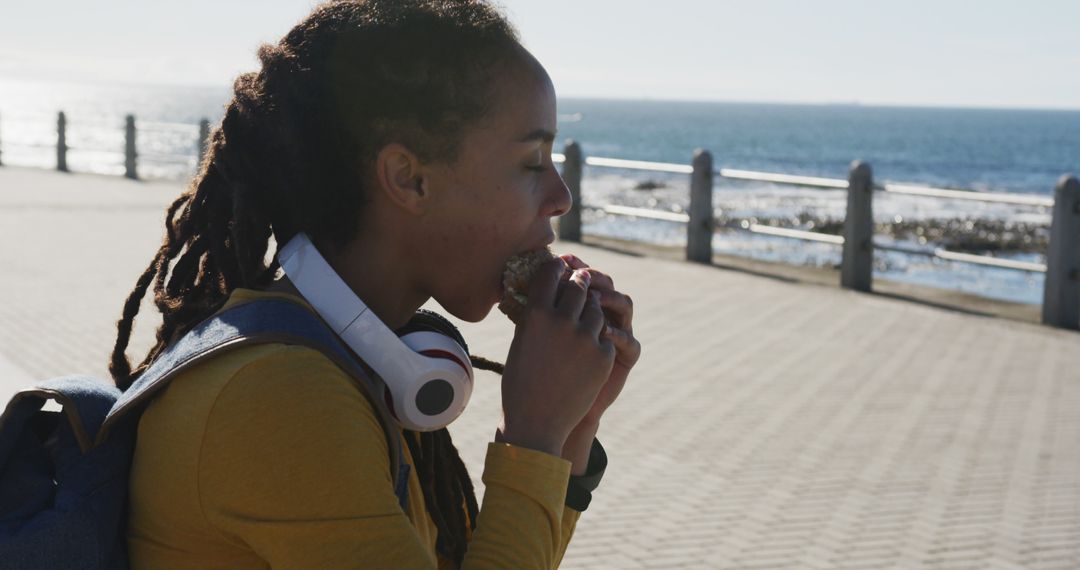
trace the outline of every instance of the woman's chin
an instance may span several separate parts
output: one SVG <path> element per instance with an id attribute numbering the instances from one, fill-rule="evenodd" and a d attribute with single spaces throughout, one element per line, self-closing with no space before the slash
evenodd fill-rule
<path id="1" fill-rule="evenodd" d="M 482 321 L 490 314 L 492 309 L 498 304 L 499 298 L 494 301 L 474 299 L 472 302 L 457 304 L 452 306 L 444 305 L 443 308 L 453 316 L 465 322 L 476 323 Z"/>
<path id="2" fill-rule="evenodd" d="M 483 289 L 483 294 L 466 295 L 452 300 L 447 298 L 445 304 L 440 300 L 436 299 L 444 309 L 455 317 L 464 321 L 473 323 L 483 321 L 502 300 L 503 294 L 501 274 L 497 282 L 488 283 L 486 287 L 476 287 L 472 290 L 478 294 Z"/>

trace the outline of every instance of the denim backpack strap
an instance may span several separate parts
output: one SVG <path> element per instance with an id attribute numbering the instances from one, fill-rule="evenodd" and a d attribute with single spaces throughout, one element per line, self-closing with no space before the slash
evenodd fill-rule
<path id="1" fill-rule="evenodd" d="M 55 484 L 58 479 L 65 483 L 65 492 L 75 491 L 78 496 L 87 495 L 113 473 L 74 473 L 71 468 L 77 465 L 79 458 L 90 450 L 99 427 L 120 392 L 113 386 L 90 376 L 66 376 L 41 382 L 14 395 L 0 418 L 0 471 L 3 475 L 4 487 L 0 492 L 0 512 L 12 519 L 29 519 L 36 512 L 47 509 L 56 502 Z M 30 433 L 52 433 L 62 444 L 47 448 Z M 61 412 L 41 412 L 47 400 L 54 400 L 62 406 Z M 38 446 L 27 447 L 28 442 L 38 441 Z"/>
<path id="2" fill-rule="evenodd" d="M 128 468 L 131 448 L 129 440 L 122 437 L 96 448 L 92 445 L 100 425 L 120 393 L 112 384 L 89 376 L 68 376 L 44 381 L 13 395 L 0 419 L 0 567 L 16 569 L 59 568 L 127 568 L 123 526 Z M 42 410 L 47 400 L 54 400 L 62 407 L 61 411 Z"/>
<path id="3" fill-rule="evenodd" d="M 319 317 L 299 304 L 284 300 L 271 299 L 244 303 L 221 312 L 196 327 L 165 351 L 119 398 L 108 413 L 95 441 L 103 442 L 110 432 L 124 422 L 130 411 L 139 410 L 178 374 L 218 354 L 244 346 L 269 343 L 280 343 L 304 346 L 318 350 L 350 375 L 374 409 L 386 435 L 390 457 L 391 479 L 403 508 L 407 503 L 407 486 L 402 485 L 402 471 L 407 481 L 407 465 L 404 461 L 398 427 L 386 403 L 382 381 L 370 377 L 358 361 Z"/>
<path id="4" fill-rule="evenodd" d="M 120 391 L 112 385 L 88 376 L 67 376 L 47 380 L 18 392 L 12 397 L 0 419 L 0 457 L 6 456 L 10 449 L 13 431 L 2 429 L 7 424 L 22 424 L 39 411 L 48 400 L 54 400 L 62 406 L 62 413 L 68 423 L 81 451 L 85 453 L 92 447 L 100 425 L 120 395 Z"/>

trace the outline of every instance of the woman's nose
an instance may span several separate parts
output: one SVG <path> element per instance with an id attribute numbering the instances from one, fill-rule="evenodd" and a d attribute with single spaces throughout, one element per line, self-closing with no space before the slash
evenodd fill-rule
<path id="1" fill-rule="evenodd" d="M 546 188 L 547 198 L 545 202 L 548 206 L 547 215 L 554 217 L 562 216 L 568 212 L 573 203 L 572 196 L 568 187 L 563 180 L 559 172 L 552 167 L 551 171 L 553 175 L 547 178 L 548 187 Z"/>

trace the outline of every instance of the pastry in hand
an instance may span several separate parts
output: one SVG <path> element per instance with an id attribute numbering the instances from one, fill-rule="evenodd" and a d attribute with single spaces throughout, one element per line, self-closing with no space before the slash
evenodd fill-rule
<path id="1" fill-rule="evenodd" d="M 498 307 L 505 314 L 516 324 L 520 324 L 528 298 L 528 288 L 533 276 L 541 265 L 556 258 L 550 249 L 546 247 L 513 256 L 507 263 L 503 275 L 503 297 Z M 563 260 L 564 267 L 562 280 L 567 280 L 572 272 Z"/>

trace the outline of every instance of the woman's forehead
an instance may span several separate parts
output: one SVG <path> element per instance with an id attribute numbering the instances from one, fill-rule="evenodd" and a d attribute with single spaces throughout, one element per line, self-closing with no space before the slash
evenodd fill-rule
<path id="1" fill-rule="evenodd" d="M 501 75 L 496 84 L 495 94 L 491 113 L 492 125 L 506 143 L 529 143 L 538 141 L 551 142 L 554 138 L 556 127 L 556 103 L 553 85 L 545 72 L 540 67 L 540 73 L 533 69 L 519 70 Z"/>

